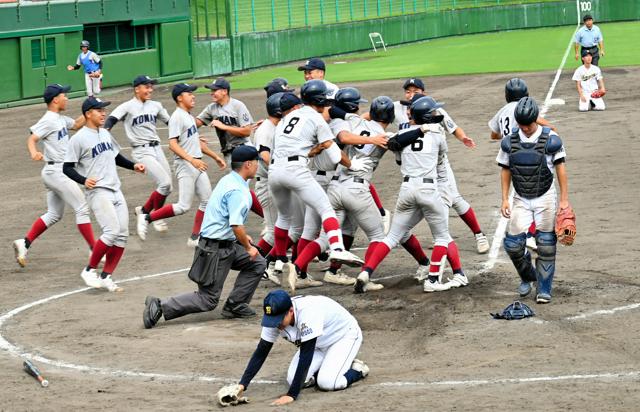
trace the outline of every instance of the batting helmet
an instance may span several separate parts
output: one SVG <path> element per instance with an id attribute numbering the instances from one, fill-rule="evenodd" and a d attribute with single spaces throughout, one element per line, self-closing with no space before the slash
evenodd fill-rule
<path id="1" fill-rule="evenodd" d="M 539 113 L 538 105 L 533 98 L 529 97 L 524 97 L 519 100 L 517 105 L 515 109 L 514 116 L 517 123 L 523 125 L 529 125 L 533 123 L 537 120 Z"/>
<path id="2" fill-rule="evenodd" d="M 507 83 L 505 87 L 505 97 L 507 102 L 515 102 L 520 100 L 521 98 L 529 96 L 528 89 L 525 81 L 519 78 L 511 78 Z"/>
<path id="3" fill-rule="evenodd" d="M 328 91 L 324 81 L 320 80 L 309 80 L 302 86 L 301 91 L 301 98 L 304 103 L 317 106 L 324 106 L 328 105 L 328 101 L 327 96 Z"/>
<path id="4" fill-rule="evenodd" d="M 270 95 L 266 102 L 266 107 L 268 115 L 273 117 L 280 118 L 282 117 L 282 110 L 280 105 L 281 97 L 285 94 L 282 92 L 281 92 Z"/>
<path id="5" fill-rule="evenodd" d="M 416 100 L 411 104 L 410 109 L 411 117 L 417 125 L 426 124 L 433 124 L 440 123 L 445 116 L 437 114 L 436 109 L 443 107 L 443 104 L 436 102 L 431 96 L 425 96 Z"/>
<path id="6" fill-rule="evenodd" d="M 90 42 L 86 40 L 82 40 L 80 45 L 81 49 L 83 47 L 88 47 L 86 48 L 90 47 Z"/>
<path id="7" fill-rule="evenodd" d="M 293 92 L 295 89 L 288 87 L 288 83 L 287 79 L 283 78 L 275 78 L 269 82 L 264 88 L 266 92 L 268 97 L 276 93 L 283 92 Z"/>
<path id="8" fill-rule="evenodd" d="M 395 117 L 395 110 L 393 102 L 390 97 L 384 96 L 379 96 L 374 99 L 371 104 L 369 111 L 371 119 L 378 122 L 388 123 L 388 124 L 392 123 Z"/>
<path id="9" fill-rule="evenodd" d="M 362 99 L 359 91 L 356 88 L 349 87 L 343 88 L 338 91 L 335 96 L 335 105 L 349 113 L 354 113 L 358 111 L 360 103 L 365 103 L 369 102 L 365 99 Z"/>

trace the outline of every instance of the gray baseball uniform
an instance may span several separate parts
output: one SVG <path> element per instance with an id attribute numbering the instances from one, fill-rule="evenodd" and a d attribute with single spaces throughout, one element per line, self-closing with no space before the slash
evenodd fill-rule
<path id="1" fill-rule="evenodd" d="M 253 123 L 252 117 L 245 104 L 238 100 L 231 97 L 229 102 L 223 106 L 214 102 L 205 107 L 197 117 L 200 120 L 207 126 L 215 119 L 219 120 L 226 125 L 238 127 L 243 127 Z M 228 132 L 216 129 L 217 135 L 220 140 L 221 150 L 225 156 L 225 160 L 229 166 L 231 161 L 230 154 L 236 146 L 250 143 L 249 137 L 244 137 L 236 136 Z"/>
<path id="2" fill-rule="evenodd" d="M 68 129 L 74 125 L 74 119 L 48 110 L 39 121 L 30 128 L 30 132 L 38 137 L 44 146 L 43 154 L 45 165 L 42 170 L 41 174 L 44 184 L 47 189 L 47 212 L 41 218 L 48 228 L 61 219 L 64 212 L 66 202 L 74 209 L 77 224 L 83 224 L 90 223 L 89 207 L 80 187 L 63 173 L 62 169 L 65 156 L 70 140 Z"/>
<path id="3" fill-rule="evenodd" d="M 274 245 L 274 226 L 278 214 L 277 209 L 274 205 L 268 183 L 268 169 L 269 165 L 260 160 L 257 175 L 256 173 L 255 193 L 262 207 L 265 221 L 266 232 L 263 238 L 269 245 Z M 262 147 L 268 149 L 270 154 L 273 149 L 273 141 L 276 127 L 271 121 L 267 119 L 255 130 L 254 135 L 256 148 L 260 151 Z"/>
<path id="4" fill-rule="evenodd" d="M 124 247 L 128 237 L 128 211 L 126 202 L 120 188 L 121 184 L 116 169 L 115 158 L 120 151 L 120 147 L 107 130 L 101 128 L 97 130 L 88 127 L 84 127 L 73 136 L 63 162 L 75 163 L 78 173 L 88 178 L 94 178 L 98 181 L 93 189 L 85 189 L 87 200 L 103 232 L 99 239 L 106 245 Z"/>

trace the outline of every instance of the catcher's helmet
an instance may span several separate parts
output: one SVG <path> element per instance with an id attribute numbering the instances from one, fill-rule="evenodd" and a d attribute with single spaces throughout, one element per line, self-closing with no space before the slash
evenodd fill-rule
<path id="1" fill-rule="evenodd" d="M 537 120 L 539 113 L 538 105 L 533 98 L 529 97 L 524 97 L 519 100 L 517 105 L 515 109 L 514 116 L 517 123 L 523 125 L 529 125 L 533 123 Z"/>
<path id="2" fill-rule="evenodd" d="M 445 116 L 437 114 L 436 109 L 443 107 L 443 104 L 436 102 L 431 96 L 425 96 L 416 100 L 411 104 L 410 109 L 411 118 L 413 119 L 415 123 L 419 125 L 424 124 L 431 124 L 440 123 Z"/>
<path id="3" fill-rule="evenodd" d="M 273 94 L 267 99 L 266 104 L 266 108 L 268 115 L 273 117 L 280 118 L 282 117 L 282 112 L 280 104 L 280 100 L 284 93 L 282 91 L 277 93 Z"/>
<path id="4" fill-rule="evenodd" d="M 379 122 L 388 123 L 388 124 L 392 123 L 395 117 L 395 111 L 393 101 L 389 97 L 385 96 L 379 96 L 374 99 L 371 104 L 369 112 L 372 120 Z"/>
<path id="5" fill-rule="evenodd" d="M 324 106 L 328 105 L 328 101 L 327 96 L 328 91 L 324 81 L 320 80 L 309 80 L 302 86 L 301 91 L 301 98 L 304 103 L 317 106 Z"/>
<path id="6" fill-rule="evenodd" d="M 365 103 L 369 102 L 365 99 L 362 99 L 359 91 L 356 88 L 348 87 L 347 88 L 343 88 L 338 91 L 335 96 L 335 105 L 349 113 L 354 113 L 358 111 L 360 103 Z"/>
<path id="7" fill-rule="evenodd" d="M 86 40 L 82 40 L 80 45 L 81 49 L 83 47 L 88 47 L 86 48 L 90 47 L 90 42 Z"/>
<path id="8" fill-rule="evenodd" d="M 505 97 L 507 102 L 515 102 L 521 99 L 521 98 L 529 96 L 528 89 L 526 84 L 524 80 L 519 78 L 512 78 L 506 83 L 505 90 Z"/>

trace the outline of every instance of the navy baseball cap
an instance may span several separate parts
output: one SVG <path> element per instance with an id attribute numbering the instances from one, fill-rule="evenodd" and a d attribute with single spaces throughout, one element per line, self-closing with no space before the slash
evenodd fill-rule
<path id="1" fill-rule="evenodd" d="M 288 87 L 288 81 L 283 78 L 276 78 L 269 82 L 264 88 L 268 97 L 274 94 L 284 92 L 292 92 L 296 90 Z"/>
<path id="2" fill-rule="evenodd" d="M 316 69 L 325 71 L 326 67 L 324 61 L 319 58 L 313 58 L 306 61 L 305 64 L 301 65 L 298 67 L 298 71 L 312 70 Z"/>
<path id="3" fill-rule="evenodd" d="M 51 84 L 47 85 L 44 91 L 43 96 L 45 103 L 49 103 L 57 96 L 62 93 L 66 93 L 71 90 L 71 86 L 64 86 L 60 84 Z"/>
<path id="4" fill-rule="evenodd" d="M 177 101 L 178 96 L 183 93 L 186 92 L 192 92 L 196 90 L 197 90 L 198 86 L 194 85 L 190 85 L 186 83 L 181 83 L 174 85 L 172 89 L 172 97 L 174 101 Z"/>
<path id="5" fill-rule="evenodd" d="M 233 149 L 231 156 L 232 162 L 242 162 L 254 160 L 258 159 L 259 155 L 257 150 L 254 146 L 246 145 L 240 145 Z"/>
<path id="6" fill-rule="evenodd" d="M 406 80 L 403 86 L 403 89 L 407 89 L 411 86 L 417 87 L 418 88 L 424 91 L 425 90 L 425 86 L 422 80 L 417 78 L 411 78 Z"/>
<path id="7" fill-rule="evenodd" d="M 146 75 L 138 75 L 132 82 L 133 87 L 136 87 L 140 85 L 150 84 L 154 85 L 158 83 L 158 81 Z"/>
<path id="8" fill-rule="evenodd" d="M 400 104 L 406 106 L 410 106 L 416 101 L 421 98 L 426 96 L 426 95 L 418 93 L 417 93 L 413 95 L 413 97 L 409 100 L 402 100 L 401 99 Z"/>
<path id="9" fill-rule="evenodd" d="M 208 85 L 205 85 L 205 87 L 211 90 L 217 90 L 224 89 L 229 91 L 231 88 L 230 84 L 227 80 L 222 77 L 219 77 L 212 83 Z"/>
<path id="10" fill-rule="evenodd" d="M 90 110 L 103 108 L 108 106 L 112 103 L 108 101 L 102 101 L 101 99 L 91 96 L 86 99 L 85 100 L 82 105 L 82 111 L 83 115 Z"/>
<path id="11" fill-rule="evenodd" d="M 261 324 L 263 327 L 272 328 L 277 328 L 281 323 L 287 313 L 292 306 L 292 302 L 290 297 L 286 291 L 279 289 L 268 293 L 263 302 L 263 309 L 264 313 Z"/>
<path id="12" fill-rule="evenodd" d="M 280 109 L 284 112 L 291 109 L 292 108 L 297 105 L 299 105 L 303 103 L 301 99 L 297 96 L 294 94 L 290 92 L 285 92 L 280 99 Z"/>
<path id="13" fill-rule="evenodd" d="M 593 57 L 593 53 L 588 49 L 583 49 L 581 53 L 581 57 L 585 57 L 587 55 L 592 55 Z"/>
<path id="14" fill-rule="evenodd" d="M 593 20 L 593 17 L 589 14 L 585 15 L 583 18 L 583 22 L 586 22 L 588 20 Z"/>

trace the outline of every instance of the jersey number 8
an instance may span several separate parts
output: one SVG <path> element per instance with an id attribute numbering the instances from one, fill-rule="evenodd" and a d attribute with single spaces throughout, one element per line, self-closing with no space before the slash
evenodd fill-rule
<path id="1" fill-rule="evenodd" d="M 293 130 L 294 126 L 300 121 L 300 118 L 298 117 L 292 117 L 286 127 L 284 128 L 283 133 L 288 134 L 290 134 Z"/>
<path id="2" fill-rule="evenodd" d="M 365 130 L 360 133 L 360 136 L 369 136 L 372 134 L 368 131 Z M 355 148 L 360 150 L 364 148 L 365 146 L 365 144 L 360 144 L 358 145 L 354 145 Z"/>

